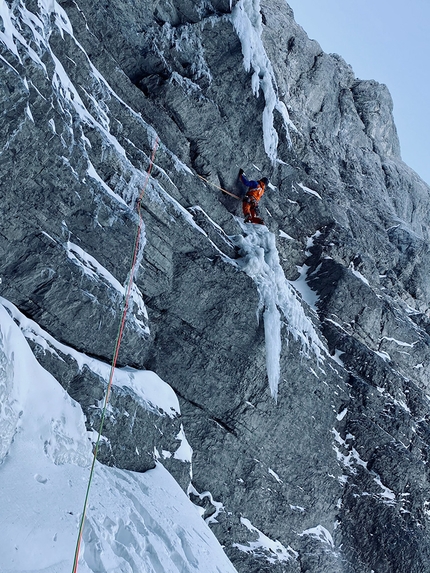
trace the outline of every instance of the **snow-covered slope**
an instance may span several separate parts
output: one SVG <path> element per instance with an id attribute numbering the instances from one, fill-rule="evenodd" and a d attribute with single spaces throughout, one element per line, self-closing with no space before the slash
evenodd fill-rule
<path id="1" fill-rule="evenodd" d="M 2 531 L 0 546 L 0 563 L 2 573 L 36 572 L 65 573 L 71 571 L 92 454 L 81 408 L 37 362 L 22 333 L 5 309 L 0 307 L 0 400 L 0 464 L 2 498 L 0 512 Z M 107 467 L 97 463 L 92 485 L 90 502 L 85 525 L 79 570 L 83 572 L 118 571 L 124 572 L 135 571 L 177 573 L 204 571 L 216 573 L 235 571 L 197 509 L 161 463 L 144 474 Z"/>
<path id="2" fill-rule="evenodd" d="M 421 573 L 430 569 L 430 480 L 428 475 L 430 359 L 430 297 L 429 188 L 401 160 L 388 89 L 374 81 L 359 80 L 340 56 L 324 54 L 296 22 L 285 0 L 0 0 L 0 279 L 2 346 L 1 450 L 0 487 L 7 501 L 1 504 L 0 570 L 25 572 L 55 571 L 71 562 L 87 477 L 90 449 L 95 440 L 120 321 L 136 233 L 140 233 L 129 308 L 106 417 L 84 535 L 81 566 L 95 572 L 232 570 L 225 553 L 239 573 Z M 266 228 L 242 223 L 241 201 L 222 192 L 223 188 L 240 198 L 245 190 L 236 177 L 240 167 L 252 178 L 268 177 L 271 182 L 260 204 Z M 140 196 L 142 224 L 135 206 Z"/>

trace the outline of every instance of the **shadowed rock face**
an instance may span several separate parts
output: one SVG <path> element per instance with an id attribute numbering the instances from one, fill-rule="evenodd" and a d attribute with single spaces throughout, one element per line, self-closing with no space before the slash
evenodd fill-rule
<path id="1" fill-rule="evenodd" d="M 214 521 L 211 527 L 239 572 L 416 573 L 430 570 L 428 448 L 430 436 L 428 399 L 430 322 L 428 318 L 430 253 L 428 239 L 429 187 L 402 162 L 388 89 L 375 81 L 360 81 L 340 56 L 324 54 L 317 42 L 309 40 L 284 1 L 110 1 L 101 5 L 86 0 L 60 1 L 49 9 L 29 0 L 18 4 L 6 1 L 10 23 L 3 22 L 0 67 L 0 255 L 1 294 L 61 343 L 109 363 L 112 359 L 138 221 L 135 204 L 143 188 L 143 221 L 133 297 L 119 358 L 120 365 L 151 369 L 172 386 L 180 399 L 182 416 L 173 420 L 137 405 L 134 395 L 118 391 L 113 397 L 114 414 L 108 419 L 102 461 L 141 472 L 153 466 L 153 449 L 174 451 L 181 423 L 193 450 L 192 497 Z M 272 184 L 261 202 L 263 219 L 276 238 L 280 264 L 288 282 L 305 277 L 315 299 L 309 307 L 309 291 L 299 305 L 327 349 L 321 361 L 290 335 L 288 320 L 283 321 L 278 401 L 271 398 L 266 373 L 267 334 L 255 280 L 241 270 L 247 255 L 237 238 L 254 232 L 239 225 L 240 203 L 198 177 L 241 196 L 244 191 L 236 181 L 239 166 L 255 179 L 267 174 Z M 89 428 L 97 427 L 105 382 L 59 354 L 55 356 L 33 341 L 36 356 L 83 406 Z M 185 489 L 188 484 L 188 464 L 166 458 L 165 463 Z M 145 177 L 157 133 L 160 139 L 149 184 Z M 132 426 L 126 421 L 132 410 L 139 421 Z M 210 497 L 224 507 L 216 512 Z M 259 251 L 264 260 L 274 253 Z"/>

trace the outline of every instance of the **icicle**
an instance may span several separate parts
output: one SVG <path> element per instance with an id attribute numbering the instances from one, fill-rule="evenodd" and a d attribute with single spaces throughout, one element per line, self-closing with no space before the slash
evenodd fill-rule
<path id="1" fill-rule="evenodd" d="M 276 402 L 280 375 L 280 358 L 282 347 L 281 329 L 284 318 L 288 330 L 295 340 L 300 340 L 303 350 L 307 355 L 311 349 L 319 361 L 323 359 L 322 354 L 326 351 L 311 321 L 306 315 L 301 304 L 293 288 L 286 279 L 279 261 L 275 235 L 269 231 L 266 227 L 258 225 L 248 225 L 240 223 L 246 233 L 245 237 L 241 236 L 231 237 L 232 241 L 242 250 L 243 258 L 237 261 L 239 267 L 255 281 L 260 299 L 257 314 L 263 309 L 263 317 L 265 332 L 266 360 L 267 372 L 271 394 Z"/>
<path id="2" fill-rule="evenodd" d="M 264 95 L 265 101 L 265 108 L 263 112 L 263 133 L 265 152 L 274 163 L 277 159 L 277 150 L 279 137 L 274 125 L 274 114 L 275 110 L 279 112 L 283 120 L 288 144 L 292 145 L 289 133 L 289 127 L 296 129 L 289 117 L 285 104 L 279 100 L 277 93 L 277 85 L 272 65 L 266 53 L 262 40 L 263 27 L 259 0 L 239 0 L 232 10 L 231 20 L 242 46 L 243 64 L 246 71 L 253 71 L 252 80 L 252 91 L 258 98 L 260 87 Z"/>

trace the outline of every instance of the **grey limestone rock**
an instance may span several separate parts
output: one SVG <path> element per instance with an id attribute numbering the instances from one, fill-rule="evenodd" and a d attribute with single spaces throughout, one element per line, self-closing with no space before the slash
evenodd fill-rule
<path id="1" fill-rule="evenodd" d="M 114 0 L 101 4 L 83 0 L 59 0 L 55 13 L 33 1 L 5 2 L 18 35 L 0 44 L 0 210 L 0 294 L 62 344 L 109 364 L 121 315 L 138 221 L 136 202 L 141 197 L 142 226 L 130 306 L 118 365 L 153 370 L 174 389 L 180 401 L 182 416 L 172 419 L 142 406 L 132 392 L 115 390 L 101 453 L 102 462 L 143 472 L 154 465 L 154 449 L 175 452 L 181 424 L 193 451 L 191 500 L 205 508 L 204 515 L 238 572 L 311 573 L 416 573 L 430 569 L 428 446 L 430 438 L 429 381 L 429 187 L 402 162 L 388 89 L 375 81 L 361 81 L 339 55 L 325 54 L 294 20 L 292 11 L 283 0 L 258 1 Z M 246 254 L 239 246 L 251 232 L 240 224 L 241 202 L 222 193 L 221 187 L 241 197 L 245 190 L 236 179 L 241 166 L 251 178 L 269 177 L 271 183 L 260 205 L 268 229 L 275 237 L 284 288 L 293 293 L 301 318 L 322 342 L 320 358 L 291 335 L 293 316 L 283 321 L 278 402 L 270 394 L 266 365 L 267 334 L 257 283 L 245 272 Z M 97 428 L 105 381 L 62 356 L 45 352 L 33 343 L 36 357 L 82 405 L 89 429 Z M 184 488 L 189 488 L 189 464 L 168 457 L 163 461 Z M 157 140 L 158 145 L 150 178 L 145 177 Z M 274 253 L 260 251 L 262 260 Z"/>

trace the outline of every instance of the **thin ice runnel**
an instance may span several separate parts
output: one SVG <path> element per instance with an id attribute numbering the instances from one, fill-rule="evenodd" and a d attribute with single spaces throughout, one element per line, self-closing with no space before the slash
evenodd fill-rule
<path id="1" fill-rule="evenodd" d="M 288 111 L 284 103 L 278 99 L 276 82 L 272 65 L 263 46 L 261 35 L 263 30 L 262 19 L 260 11 L 260 0 L 239 0 L 232 10 L 231 21 L 241 42 L 245 69 L 248 73 L 252 69 L 253 73 L 252 80 L 252 88 L 254 93 L 258 98 L 260 87 L 263 92 L 265 100 L 265 108 L 263 112 L 263 132 L 265 152 L 274 163 L 277 159 L 277 150 L 279 137 L 274 125 L 274 114 L 275 110 L 279 112 L 283 120 L 288 144 L 292 145 L 289 133 L 289 127 L 296 129 L 289 117 Z"/>
<path id="2" fill-rule="evenodd" d="M 304 353 L 308 354 L 311 349 L 318 361 L 323 359 L 323 355 L 326 351 L 312 323 L 305 313 L 302 306 L 293 289 L 286 279 L 279 261 L 275 235 L 263 226 L 252 226 L 241 223 L 242 229 L 246 232 L 246 236 L 237 236 L 232 238 L 233 242 L 242 250 L 243 258 L 236 262 L 241 269 L 253 279 L 257 286 L 260 301 L 257 313 L 263 312 L 263 317 L 265 333 L 266 359 L 267 374 L 272 397 L 277 401 L 278 389 L 280 374 L 280 358 L 282 347 L 281 329 L 283 321 L 294 340 L 300 340 Z"/>

